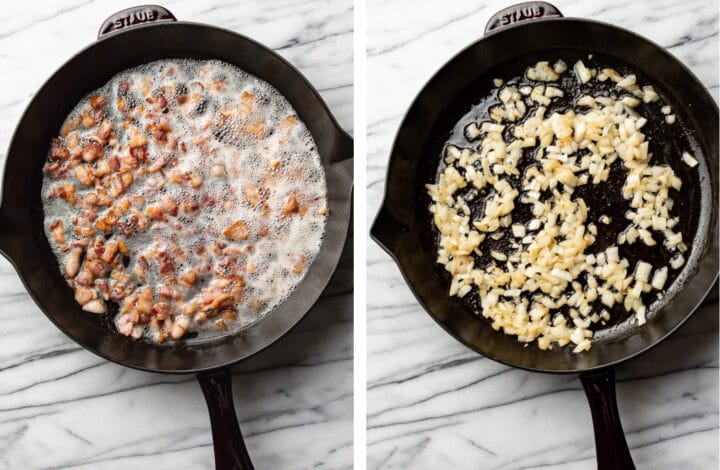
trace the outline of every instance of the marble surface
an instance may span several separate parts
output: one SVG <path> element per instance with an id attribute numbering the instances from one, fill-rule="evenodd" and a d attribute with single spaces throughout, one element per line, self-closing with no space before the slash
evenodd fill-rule
<path id="1" fill-rule="evenodd" d="M 0 469 L 69 468 L 116 469 L 205 469 L 214 468 L 208 415 L 200 389 L 193 376 L 170 376 L 140 372 L 109 363 L 78 347 L 55 328 L 32 302 L 7 260 L 0 259 Z M 353 455 L 352 302 L 353 272 L 351 242 L 336 274 L 321 300 L 297 328 L 269 349 L 234 369 L 235 404 L 248 447 L 258 469 L 352 468 Z M 160 2 L 181 19 L 213 24 L 248 35 L 274 49 L 299 68 L 319 90 L 344 129 L 352 130 L 353 69 L 352 65 L 353 9 L 352 1 L 307 1 L 283 0 L 268 2 L 217 0 L 201 1 L 176 0 Z M 26 104 L 45 79 L 71 55 L 94 40 L 99 24 L 112 13 L 133 3 L 101 0 L 68 0 L 53 2 L 3 2 L 0 17 L 0 157 L 3 162 L 11 134 Z"/>
<path id="2" fill-rule="evenodd" d="M 589 410 L 577 376 L 552 376 L 515 370 L 475 355 L 441 330 L 416 302 L 392 261 L 372 241 L 368 241 L 368 315 L 367 415 L 368 469 L 480 468 L 485 469 L 593 469 L 595 451 Z M 621 416 L 633 457 L 639 469 L 718 469 L 718 304 L 699 310 L 689 323 L 658 348 L 618 369 L 617 391 Z M 405 0 L 370 0 L 368 6 L 368 129 L 367 218 L 371 224 L 382 197 L 389 149 L 403 115 L 422 86 L 451 56 L 479 38 L 489 17 L 510 2 L 494 1 L 421 2 Z M 629 28 L 666 47 L 690 67 L 717 97 L 718 89 L 718 5 L 714 0 L 693 1 L 610 0 L 602 2 L 562 0 L 554 2 L 566 16 L 588 17 Z"/>

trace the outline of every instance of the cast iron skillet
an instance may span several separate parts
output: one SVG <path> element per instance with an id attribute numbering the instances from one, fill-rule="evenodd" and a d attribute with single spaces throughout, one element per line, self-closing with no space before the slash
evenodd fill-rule
<path id="1" fill-rule="evenodd" d="M 462 51 L 438 71 L 422 90 L 411 106 L 400 127 L 391 153 L 384 201 L 371 231 L 372 237 L 393 257 L 421 305 L 449 333 L 466 346 L 483 355 L 508 365 L 532 371 L 555 373 L 579 373 L 589 400 L 594 423 L 598 468 L 612 470 L 634 468 L 618 416 L 612 367 L 645 351 L 671 334 L 691 315 L 711 288 L 718 274 L 717 205 L 718 195 L 718 109 L 712 98 L 693 74 L 668 52 L 644 38 L 614 26 L 582 19 L 565 19 L 555 7 L 545 2 L 529 2 L 505 9 L 490 19 L 485 37 Z M 526 347 L 515 338 L 496 331 L 459 301 L 448 297 L 449 279 L 437 263 L 425 184 L 433 181 L 443 146 L 455 124 L 480 97 L 487 95 L 498 72 L 532 64 L 558 51 L 602 55 L 626 63 L 658 88 L 684 122 L 680 127 L 702 161 L 696 169 L 701 174 L 693 184 L 686 184 L 680 197 L 696 221 L 697 227 L 686 264 L 658 308 L 651 312 L 646 325 L 637 328 L 626 322 L 598 332 L 592 350 L 574 355 L 569 347 L 542 351 L 533 344 Z M 663 135 L 656 135 L 649 150 L 659 153 Z"/>
<path id="2" fill-rule="evenodd" d="M 206 25 L 176 21 L 170 12 L 159 6 L 143 6 L 125 10 L 110 17 L 100 29 L 98 40 L 68 61 L 43 85 L 31 102 L 17 127 L 8 151 L 0 210 L 0 251 L 14 266 L 33 299 L 53 323 L 78 344 L 104 358 L 128 367 L 155 372 L 197 374 L 209 407 L 217 468 L 251 469 L 252 465 L 243 441 L 233 406 L 229 366 L 248 357 L 279 339 L 301 320 L 323 291 L 338 263 L 347 234 L 350 212 L 352 181 L 352 140 L 338 125 L 315 89 L 292 65 L 264 46 L 233 32 Z M 42 169 L 50 142 L 73 107 L 88 92 L 101 86 L 119 71 L 161 58 L 195 58 L 223 60 L 269 82 L 287 98 L 312 133 L 320 153 L 327 180 L 328 217 L 325 236 L 320 252 L 301 283 L 287 300 L 252 326 L 236 334 L 209 340 L 188 340 L 181 343 L 155 344 L 130 340 L 117 333 L 99 318 L 81 311 L 61 274 L 43 230 L 43 214 L 41 197 Z"/>

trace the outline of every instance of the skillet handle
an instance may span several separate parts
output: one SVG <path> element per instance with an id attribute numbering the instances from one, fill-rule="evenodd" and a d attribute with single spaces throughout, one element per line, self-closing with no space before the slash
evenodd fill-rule
<path id="1" fill-rule="evenodd" d="M 540 1 L 532 1 L 513 5 L 502 10 L 492 16 L 486 25 L 484 32 L 485 35 L 495 30 L 499 30 L 517 23 L 551 17 L 564 17 L 558 8 L 548 2 Z"/>
<path id="2" fill-rule="evenodd" d="M 595 438 L 597 466 L 598 470 L 636 470 L 624 435 L 618 411 L 615 390 L 615 380 L 614 371 L 609 368 L 594 372 L 581 374 L 580 378 L 586 393 L 590 407 L 592 416 Z"/>
<path id="3" fill-rule="evenodd" d="M 391 256 L 396 257 L 400 247 L 402 239 L 408 228 L 395 217 L 391 208 L 383 203 L 374 221 L 370 231 L 370 235 L 373 240 Z"/>
<path id="4" fill-rule="evenodd" d="M 330 159 L 330 171 L 336 173 L 340 179 L 342 187 L 345 187 L 351 190 L 353 188 L 354 176 L 354 141 L 345 131 L 338 131 L 338 137 L 334 144 Z"/>
<path id="5" fill-rule="evenodd" d="M 216 469 L 221 470 L 229 469 L 236 470 L 253 470 L 254 468 L 243 439 L 239 426 L 233 403 L 230 368 L 226 367 L 215 371 L 199 373 L 197 377 L 205 397 L 210 415 Z"/>
<path id="6" fill-rule="evenodd" d="M 163 21 L 177 21 L 176 17 L 167 9 L 158 5 L 142 5 L 124 9 L 108 17 L 102 24 L 99 30 L 97 37 L 99 39 L 109 34 L 122 30 L 131 28 L 142 24 Z"/>
<path id="7" fill-rule="evenodd" d="M 348 159 L 333 163 L 330 168 L 334 173 L 335 171 L 340 178 L 342 182 L 342 186 L 351 189 L 353 188 L 354 180 L 353 176 L 354 172 L 354 158 L 348 158 Z"/>
<path id="8" fill-rule="evenodd" d="M 333 146 L 333 151 L 329 161 L 332 163 L 336 163 L 347 160 L 352 160 L 354 155 L 354 141 L 352 137 L 343 130 L 339 130 L 338 135 Z"/>
<path id="9" fill-rule="evenodd" d="M 10 261 L 11 257 L 9 252 L 13 244 L 15 244 L 15 240 L 12 229 L 13 225 L 7 213 L 3 211 L 2 205 L 0 205 L 0 254 Z"/>

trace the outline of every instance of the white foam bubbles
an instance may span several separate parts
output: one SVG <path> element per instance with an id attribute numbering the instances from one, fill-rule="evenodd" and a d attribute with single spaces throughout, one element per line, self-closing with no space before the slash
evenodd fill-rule
<path id="1" fill-rule="evenodd" d="M 143 204 L 133 202 L 134 208 L 144 214 L 149 206 L 162 206 L 164 197 L 171 197 L 179 206 L 177 216 L 167 216 L 165 221 L 148 221 L 148 230 L 135 230 L 135 235 L 125 239 L 131 259 L 127 272 L 133 272 L 139 257 L 153 252 L 183 250 L 176 263 L 177 275 L 208 262 L 214 270 L 228 270 L 220 264 L 229 257 L 236 259 L 246 283 L 246 295 L 238 306 L 238 328 L 256 321 L 286 298 L 300 281 L 320 249 L 325 227 L 326 185 L 320 157 L 310 132 L 287 100 L 269 84 L 224 62 L 178 59 L 157 61 L 120 73 L 103 87 L 89 94 L 72 112 L 70 116 L 81 116 L 88 107 L 89 96 L 99 94 L 107 97 L 106 115 L 115 125 L 118 148 L 108 148 L 106 157 L 126 155 L 132 134 L 128 129 L 135 127 L 147 135 L 147 167 L 165 162 L 161 171 L 136 175 L 132 184 L 120 198 L 142 195 Z M 79 209 L 55 198 L 45 202 L 46 231 L 61 264 L 66 256 L 53 241 L 48 226 L 56 219 L 64 220 L 68 238 L 80 238 L 72 232 L 72 221 Z M 236 221 L 243 221 L 251 235 L 247 240 L 230 240 L 222 233 Z M 165 142 L 154 142 L 148 129 L 163 122 L 176 145 L 173 149 Z M 297 197 L 301 214 L 282 215 L 282 211 L 291 196 Z M 46 174 L 42 193 L 47 194 L 58 181 Z M 158 286 L 162 279 L 152 267 L 146 282 Z M 78 131 L 82 143 L 96 131 L 81 126 Z M 96 188 L 83 188 L 76 182 L 79 200 Z M 218 241 L 228 246 L 221 255 L 213 252 L 214 243 Z M 200 288 L 213 280 L 212 272 L 201 277 Z M 185 300 L 189 300 L 199 288 L 184 290 Z M 167 104 L 166 111 L 157 103 L 160 93 Z M 119 219 L 131 225 L 131 211 Z M 183 210 L 184 205 L 194 206 L 193 216 Z M 173 182 L 173 175 L 182 175 L 182 183 Z M 194 188 L 192 177 L 202 181 Z M 260 202 L 253 201 L 252 194 L 259 195 Z M 124 101 L 125 109 L 119 109 L 119 103 Z"/>

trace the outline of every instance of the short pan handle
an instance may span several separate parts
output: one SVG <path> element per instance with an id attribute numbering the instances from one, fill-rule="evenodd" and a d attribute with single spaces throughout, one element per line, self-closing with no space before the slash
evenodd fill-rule
<path id="1" fill-rule="evenodd" d="M 615 390 L 615 378 L 613 370 L 609 368 L 595 372 L 591 372 L 579 375 L 585 390 L 591 411 L 595 437 L 596 457 L 598 470 L 635 470 L 635 468 L 622 427 L 617 407 L 617 402 Z"/>
<path id="2" fill-rule="evenodd" d="M 154 5 L 143 5 L 128 8 L 120 11 L 108 17 L 101 26 L 98 33 L 98 39 L 109 34 L 134 27 L 140 25 L 154 22 L 177 21 L 176 17 L 168 10 L 162 6 Z"/>
<path id="3" fill-rule="evenodd" d="M 516 4 L 506 8 L 493 15 L 488 22 L 485 28 L 484 34 L 507 27 L 521 22 L 530 21 L 551 17 L 564 17 L 558 8 L 548 2 L 538 1 L 533 1 Z"/>
<path id="4" fill-rule="evenodd" d="M 240 430 L 233 403 L 231 377 L 230 369 L 226 367 L 215 371 L 199 373 L 197 377 L 205 397 L 210 415 L 216 470 L 253 470 L 253 466 Z"/>

